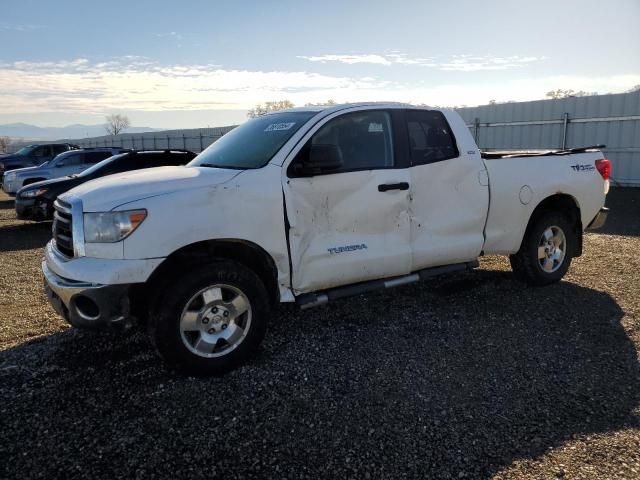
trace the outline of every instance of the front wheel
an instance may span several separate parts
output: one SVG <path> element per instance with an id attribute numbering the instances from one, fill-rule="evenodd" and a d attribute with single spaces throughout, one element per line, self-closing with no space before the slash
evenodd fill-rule
<path id="1" fill-rule="evenodd" d="M 224 373 L 243 364 L 257 348 L 265 335 L 269 306 L 266 289 L 257 275 L 243 265 L 236 262 L 221 260 L 192 270 L 182 275 L 166 288 L 155 303 L 149 316 L 148 325 L 151 339 L 161 356 L 170 364 L 188 373 L 208 375 Z"/>
<path id="2" fill-rule="evenodd" d="M 550 212 L 539 216 L 528 229 L 522 242 L 520 250 L 515 254 L 510 256 L 510 262 L 515 275 L 521 280 L 531 285 L 542 286 L 557 282 L 563 278 L 571 264 L 572 256 L 577 239 L 570 224 L 562 214 Z"/>

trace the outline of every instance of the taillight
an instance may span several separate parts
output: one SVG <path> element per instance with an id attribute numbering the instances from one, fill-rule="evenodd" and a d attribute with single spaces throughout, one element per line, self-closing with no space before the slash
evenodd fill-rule
<path id="1" fill-rule="evenodd" d="M 611 172 L 611 164 L 609 160 L 607 159 L 599 159 L 595 161 L 595 164 L 596 168 L 601 175 L 604 180 L 608 180 L 610 178 Z"/>

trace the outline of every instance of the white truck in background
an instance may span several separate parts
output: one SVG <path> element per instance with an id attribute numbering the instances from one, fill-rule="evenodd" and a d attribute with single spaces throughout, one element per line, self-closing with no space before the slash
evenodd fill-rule
<path id="1" fill-rule="evenodd" d="M 221 138 L 185 167 L 165 167 L 104 177 L 75 188 L 57 199 L 52 241 L 48 243 L 42 267 L 50 302 L 72 325 L 83 328 L 105 327 L 138 318 L 146 322 L 152 339 L 163 359 L 190 373 L 219 374 L 242 364 L 265 336 L 269 310 L 279 302 L 296 302 L 304 308 L 373 289 L 391 287 L 441 274 L 474 268 L 481 254 L 509 254 L 515 275 L 532 285 L 546 285 L 561 280 L 574 257 L 581 255 L 583 229 L 600 227 L 606 217 L 605 198 L 611 166 L 599 150 L 589 148 L 538 153 L 516 152 L 481 153 L 460 116 L 452 110 L 420 108 L 399 104 L 376 103 L 302 108 L 273 113 L 246 122 Z"/>

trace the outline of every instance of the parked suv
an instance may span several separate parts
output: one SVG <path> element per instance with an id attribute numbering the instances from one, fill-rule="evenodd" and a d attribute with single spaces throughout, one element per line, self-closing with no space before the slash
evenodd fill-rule
<path id="1" fill-rule="evenodd" d="M 10 170 L 26 167 L 37 166 L 49 161 L 56 156 L 69 150 L 79 149 L 77 145 L 65 143 L 56 143 L 54 144 L 36 144 L 26 146 L 14 153 L 0 156 L 0 182 L 2 182 L 4 173 Z"/>
<path id="2" fill-rule="evenodd" d="M 92 149 L 73 150 L 62 153 L 51 160 L 35 167 L 29 167 L 8 171 L 4 176 L 2 185 L 2 189 L 8 194 L 13 195 L 22 187 L 35 182 L 77 174 L 95 164 L 112 156 L 123 152 L 124 150 L 120 148 L 96 148 Z"/>
<path id="3" fill-rule="evenodd" d="M 155 167 L 187 165 L 197 155 L 191 151 L 173 150 L 163 151 L 129 151 L 113 156 L 94 165 L 81 173 L 61 178 L 38 182 L 25 186 L 17 192 L 15 204 L 18 219 L 45 220 L 53 218 L 53 204 L 57 196 L 77 186 L 98 178 L 113 174 Z"/>

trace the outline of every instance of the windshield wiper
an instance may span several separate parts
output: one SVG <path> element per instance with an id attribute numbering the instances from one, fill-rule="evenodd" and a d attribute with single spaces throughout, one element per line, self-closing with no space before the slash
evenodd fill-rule
<path id="1" fill-rule="evenodd" d="M 196 166 L 203 167 L 218 168 L 225 169 L 240 170 L 244 170 L 248 168 L 234 166 L 224 165 L 220 165 L 208 163 L 201 163 L 203 164 L 193 165 Z"/>

